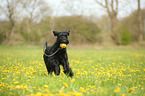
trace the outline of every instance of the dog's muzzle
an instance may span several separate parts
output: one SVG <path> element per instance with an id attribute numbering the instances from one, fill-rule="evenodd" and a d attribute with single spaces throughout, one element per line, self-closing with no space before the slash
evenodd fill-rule
<path id="1" fill-rule="evenodd" d="M 65 43 L 61 43 L 60 46 L 62 48 L 66 48 L 66 44 Z"/>

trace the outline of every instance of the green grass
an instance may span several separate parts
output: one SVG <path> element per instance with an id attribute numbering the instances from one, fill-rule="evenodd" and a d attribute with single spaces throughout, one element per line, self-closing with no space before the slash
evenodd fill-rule
<path id="1" fill-rule="evenodd" d="M 74 72 L 74 77 L 70 78 L 63 74 L 63 69 L 58 77 L 53 74 L 53 76 L 48 75 L 42 56 L 43 52 L 43 49 L 38 47 L 16 47 L 0 46 L 0 73 L 1 77 L 0 82 L 0 96 L 13 96 L 11 95 L 20 96 L 30 95 L 39 96 L 56 96 L 54 95 L 61 96 L 105 96 L 130 96 L 128 95 L 137 96 L 141 96 L 145 95 L 145 91 L 144 87 L 145 83 L 145 50 L 141 49 L 103 49 L 99 50 L 95 49 L 68 49 L 68 53 L 70 65 Z"/>

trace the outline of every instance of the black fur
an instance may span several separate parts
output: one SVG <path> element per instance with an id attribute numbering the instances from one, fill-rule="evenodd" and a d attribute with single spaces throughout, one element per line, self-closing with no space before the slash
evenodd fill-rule
<path id="1" fill-rule="evenodd" d="M 60 73 L 60 65 L 62 65 L 64 70 L 64 72 L 65 74 L 70 76 L 71 78 L 73 75 L 73 73 L 70 67 L 69 66 L 68 58 L 66 50 L 66 48 L 60 48 L 60 44 L 63 43 L 68 44 L 69 42 L 68 38 L 67 37 L 69 36 L 69 32 L 71 31 L 62 31 L 64 32 L 53 31 L 54 36 L 57 36 L 57 39 L 55 43 L 54 44 L 54 45 L 47 47 L 47 41 L 46 44 L 46 48 L 44 52 L 43 59 L 44 57 L 44 61 L 48 72 L 48 74 L 52 74 L 53 71 L 56 75 L 59 75 Z"/>

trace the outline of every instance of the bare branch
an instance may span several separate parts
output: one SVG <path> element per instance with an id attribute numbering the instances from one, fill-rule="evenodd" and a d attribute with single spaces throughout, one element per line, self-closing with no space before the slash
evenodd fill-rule
<path id="1" fill-rule="evenodd" d="M 116 6 L 117 4 L 118 3 L 113 0 L 111 0 L 111 8 L 114 15 L 117 15 L 117 10 L 113 7 L 115 6 L 114 3 L 116 3 Z M 117 5 L 116 7 L 117 9 Z"/>
<path id="2" fill-rule="evenodd" d="M 114 10 L 114 4 L 113 6 L 114 0 L 111 0 L 111 7 L 113 12 Z"/>
<path id="3" fill-rule="evenodd" d="M 118 13 L 118 0 L 116 0 L 116 16 Z"/>
<path id="4" fill-rule="evenodd" d="M 108 2 L 109 1 L 105 0 L 107 11 L 109 15 L 109 17 L 111 17 L 111 13 L 109 7 Z"/>
<path id="5" fill-rule="evenodd" d="M 103 4 L 104 3 L 102 3 L 97 0 L 96 1 L 97 3 L 103 7 L 106 8 L 105 4 L 104 6 Z"/>
<path id="6" fill-rule="evenodd" d="M 118 0 L 111 0 L 111 8 L 114 15 L 117 15 L 118 11 Z M 114 7 L 116 3 L 116 8 L 114 8 Z"/>

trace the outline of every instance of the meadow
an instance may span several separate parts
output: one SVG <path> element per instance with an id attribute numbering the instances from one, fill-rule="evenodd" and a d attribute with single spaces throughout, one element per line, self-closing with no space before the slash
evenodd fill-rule
<path id="1" fill-rule="evenodd" d="M 4 46 L 0 46 L 0 96 L 145 96 L 145 50 L 143 49 L 86 49 L 68 49 L 68 54 L 70 65 L 74 73 L 74 77 L 72 78 L 67 77 L 63 72 L 62 67 L 61 68 L 61 74 L 58 76 L 52 75 L 48 75 L 43 59 L 42 54 L 43 56 L 43 48 L 39 47 L 24 47 L 16 46 L 12 47 Z"/>

